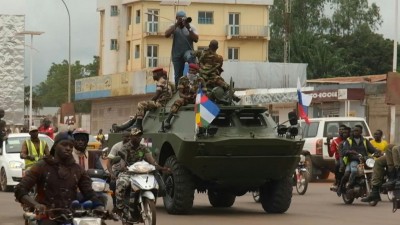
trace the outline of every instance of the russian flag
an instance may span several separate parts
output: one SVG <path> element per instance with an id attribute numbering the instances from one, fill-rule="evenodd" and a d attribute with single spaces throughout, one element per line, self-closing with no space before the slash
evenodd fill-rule
<path id="1" fill-rule="evenodd" d="M 308 124 L 310 124 L 307 112 L 308 112 L 308 107 L 311 103 L 312 99 L 312 96 L 301 92 L 301 87 L 300 80 L 298 77 L 297 86 L 298 105 L 298 113 L 300 118 L 306 120 L 304 121 Z"/>
<path id="2" fill-rule="evenodd" d="M 197 127 L 207 127 L 214 119 L 219 113 L 220 109 L 219 108 L 215 103 L 208 99 L 208 98 L 202 91 L 202 89 L 200 85 L 198 88 L 198 92 L 196 97 L 195 108 L 195 114 L 196 112 L 195 120 Z"/>

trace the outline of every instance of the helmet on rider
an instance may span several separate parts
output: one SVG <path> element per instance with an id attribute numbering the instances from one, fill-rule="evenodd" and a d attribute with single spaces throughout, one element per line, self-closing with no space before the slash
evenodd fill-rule
<path id="1" fill-rule="evenodd" d="M 74 130 L 73 134 L 74 140 L 75 138 L 74 148 L 78 150 L 79 151 L 84 152 L 86 149 L 88 144 L 89 138 L 89 134 L 86 130 L 81 128 L 78 128 Z"/>

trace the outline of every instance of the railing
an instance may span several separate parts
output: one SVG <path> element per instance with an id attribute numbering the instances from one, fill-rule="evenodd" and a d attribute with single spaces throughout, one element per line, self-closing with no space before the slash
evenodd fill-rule
<path id="1" fill-rule="evenodd" d="M 253 37 L 257 38 L 260 37 L 265 38 L 269 38 L 269 26 L 248 25 L 226 25 L 226 36 L 231 37 Z"/>

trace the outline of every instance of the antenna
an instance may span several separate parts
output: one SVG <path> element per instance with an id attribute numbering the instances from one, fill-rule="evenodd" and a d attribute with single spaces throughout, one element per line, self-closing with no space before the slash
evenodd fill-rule
<path id="1" fill-rule="evenodd" d="M 291 0 L 285 0 L 284 22 L 284 69 L 283 88 L 284 86 L 284 88 L 289 86 L 289 79 L 288 75 L 287 66 L 286 64 L 290 62 L 290 24 L 291 4 Z"/>

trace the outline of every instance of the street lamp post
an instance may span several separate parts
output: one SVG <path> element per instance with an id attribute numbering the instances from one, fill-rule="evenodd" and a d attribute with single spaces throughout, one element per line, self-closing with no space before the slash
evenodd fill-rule
<path id="1" fill-rule="evenodd" d="M 69 10 L 64 0 L 62 0 L 63 3 L 67 11 L 68 16 L 69 30 L 69 47 L 68 58 L 69 56 L 68 63 L 68 103 L 72 102 L 71 101 L 71 22 Z"/>
<path id="2" fill-rule="evenodd" d="M 29 35 L 31 36 L 30 55 L 30 85 L 29 104 L 29 122 L 28 129 L 31 125 L 32 127 L 32 85 L 33 69 L 33 65 L 32 50 L 34 49 L 33 46 L 33 36 L 36 35 L 40 35 L 44 33 L 45 32 L 33 31 L 25 31 L 21 32 L 15 34 L 17 35 Z"/>

